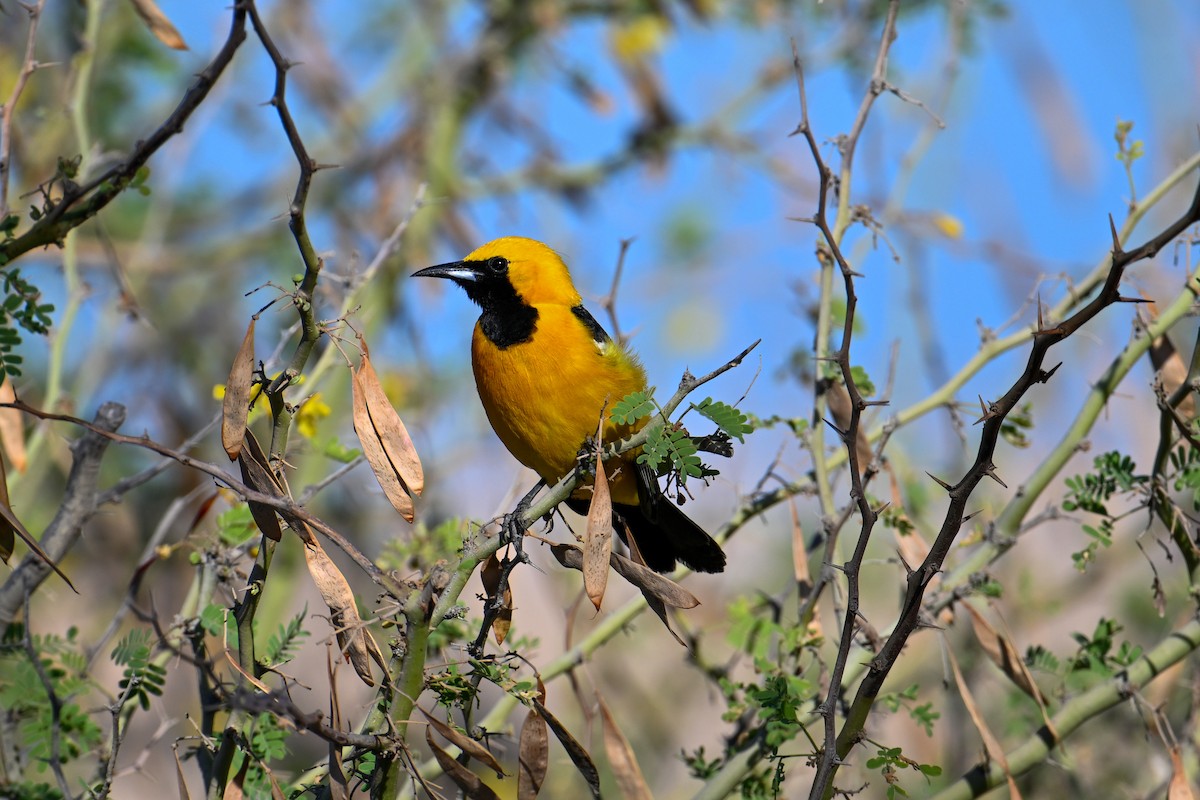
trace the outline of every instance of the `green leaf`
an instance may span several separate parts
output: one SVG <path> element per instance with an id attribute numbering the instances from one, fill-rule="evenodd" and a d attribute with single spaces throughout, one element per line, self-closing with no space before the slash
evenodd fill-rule
<path id="1" fill-rule="evenodd" d="M 650 392 L 635 392 L 627 396 L 613 406 L 610 416 L 613 422 L 622 425 L 629 425 L 649 416 L 655 411 L 656 407 Z"/>
<path id="2" fill-rule="evenodd" d="M 692 408 L 715 424 L 724 432 L 744 443 L 744 435 L 752 432 L 754 428 L 747 415 L 743 413 L 734 407 L 719 401 L 714 401 L 711 397 L 707 397 L 698 404 L 693 404 Z"/>

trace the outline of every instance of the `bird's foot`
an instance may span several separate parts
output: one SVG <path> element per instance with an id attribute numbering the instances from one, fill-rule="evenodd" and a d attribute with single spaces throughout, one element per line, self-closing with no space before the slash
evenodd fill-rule
<path id="1" fill-rule="evenodd" d="M 588 436 L 581 445 L 576 456 L 577 472 L 582 481 L 587 481 L 594 478 L 598 444 L 595 436 Z"/>
<path id="2" fill-rule="evenodd" d="M 535 485 L 521 500 L 513 511 L 504 515 L 500 534 L 502 543 L 513 545 L 515 561 L 528 563 L 528 558 L 523 549 L 523 540 L 526 528 L 525 517 L 536 495 L 545 485 L 544 480 L 539 480 Z"/>

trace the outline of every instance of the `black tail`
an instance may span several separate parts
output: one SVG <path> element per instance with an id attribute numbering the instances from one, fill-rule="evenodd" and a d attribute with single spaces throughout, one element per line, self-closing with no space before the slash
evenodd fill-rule
<path id="1" fill-rule="evenodd" d="M 726 556 L 716 541 L 703 529 L 683 513 L 676 504 L 663 494 L 652 471 L 640 464 L 637 468 L 639 506 L 613 503 L 613 528 L 623 541 L 636 548 L 646 566 L 659 573 L 672 572 L 678 561 L 696 571 L 710 573 L 724 572 Z M 588 502 L 581 499 L 568 499 L 567 504 L 574 512 L 587 516 Z"/>
<path id="2" fill-rule="evenodd" d="M 655 517 L 652 521 L 645 513 L 644 506 L 638 507 L 614 504 L 614 528 L 621 533 L 626 527 L 646 565 L 658 573 L 673 572 L 678 561 L 698 572 L 719 573 L 725 569 L 726 556 L 714 539 L 667 498 L 659 493 Z"/>

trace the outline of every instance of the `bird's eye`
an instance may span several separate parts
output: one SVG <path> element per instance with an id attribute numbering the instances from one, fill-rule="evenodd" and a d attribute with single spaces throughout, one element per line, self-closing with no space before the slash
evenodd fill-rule
<path id="1" fill-rule="evenodd" d="M 498 275 L 506 272 L 508 268 L 509 264 L 508 260 L 501 256 L 496 256 L 489 259 L 487 262 L 488 269 L 493 273 Z"/>

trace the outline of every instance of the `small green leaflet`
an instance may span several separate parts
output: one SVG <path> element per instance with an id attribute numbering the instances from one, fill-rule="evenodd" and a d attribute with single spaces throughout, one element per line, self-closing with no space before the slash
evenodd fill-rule
<path id="1" fill-rule="evenodd" d="M 628 425 L 651 415 L 656 409 L 652 396 L 652 390 L 645 392 L 633 392 L 614 405 L 610 416 L 613 422 L 623 425 Z"/>
<path id="2" fill-rule="evenodd" d="M 744 435 L 752 432 L 755 428 L 746 414 L 727 404 L 719 401 L 714 401 L 711 397 L 707 397 L 698 404 L 693 404 L 693 408 L 703 416 L 715 423 L 722 431 L 744 443 Z"/>
<path id="3" fill-rule="evenodd" d="M 669 463 L 673 471 L 677 473 L 681 484 L 685 483 L 687 477 L 703 477 L 705 472 L 697 452 L 697 448 L 685 431 L 674 427 L 657 426 L 650 431 L 648 439 L 638 460 L 657 472 L 664 463 Z"/>

